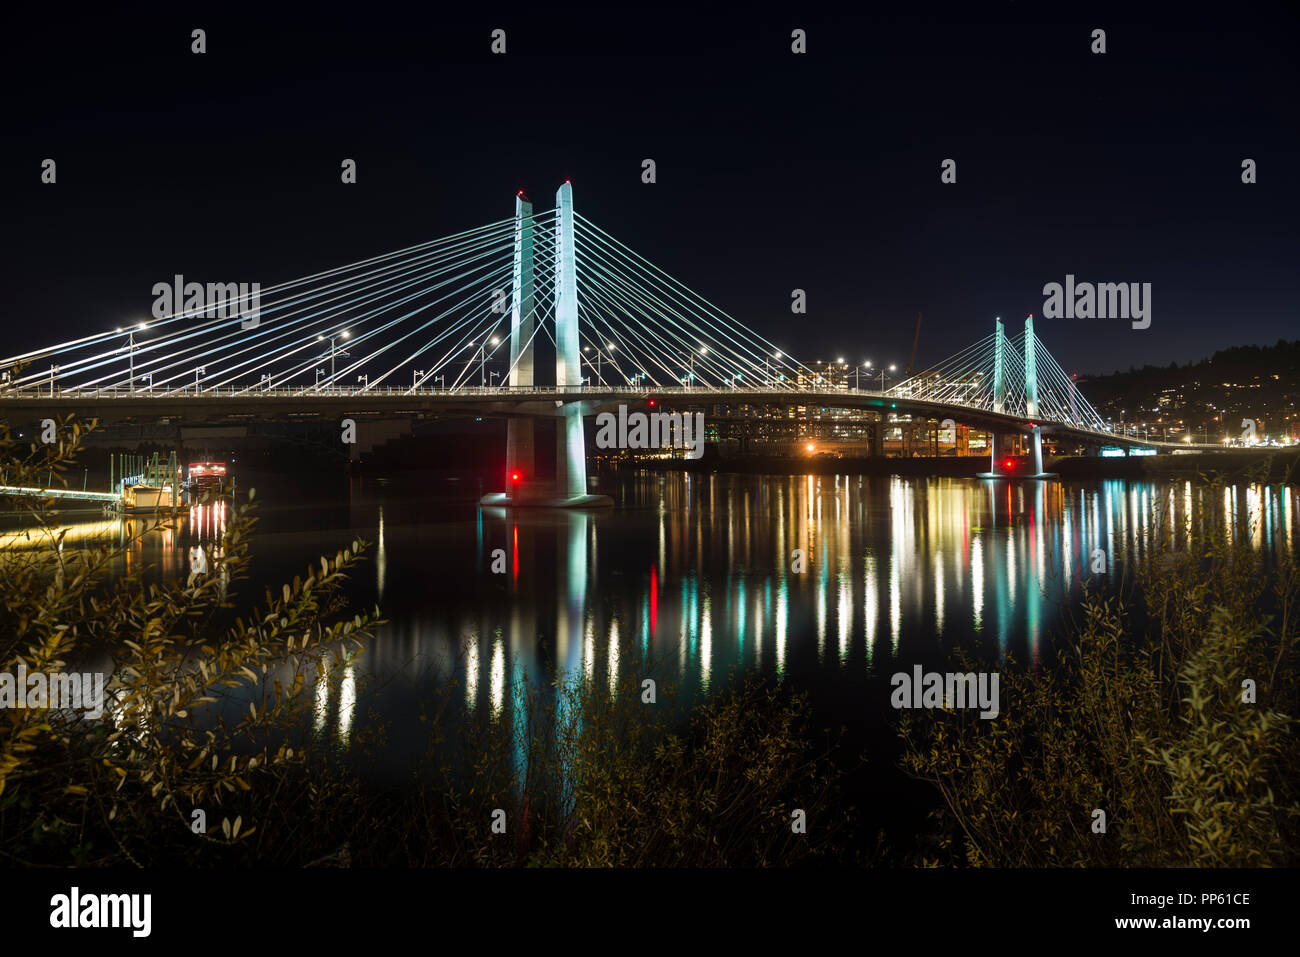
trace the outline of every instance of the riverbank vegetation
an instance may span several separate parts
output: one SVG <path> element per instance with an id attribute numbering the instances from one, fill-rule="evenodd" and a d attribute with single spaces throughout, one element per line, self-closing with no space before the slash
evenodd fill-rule
<path id="1" fill-rule="evenodd" d="M 26 512 L 26 532 L 6 549 L 0 581 L 0 673 L 107 673 L 103 717 L 47 701 L 0 711 L 0 860 L 18 866 L 758 866 L 841 860 L 850 818 L 838 790 L 833 741 L 809 732 L 809 702 L 756 679 L 737 683 L 680 719 L 670 682 L 659 682 L 652 703 L 642 675 L 603 687 L 580 678 L 551 684 L 523 679 L 508 687 L 512 718 L 468 712 L 450 683 L 420 716 L 428 734 L 426 753 L 405 784 L 380 788 L 355 769 L 385 744 L 382 724 L 352 735 L 348 754 L 320 753 L 311 736 L 315 684 L 336 681 L 383 620 L 378 609 L 357 614 L 345 600 L 345 581 L 367 552 L 359 540 L 314 564 L 248 612 L 235 616 L 233 596 L 247 576 L 255 493 L 246 502 L 235 504 L 209 571 L 187 583 L 162 577 L 135 561 L 120 575 L 116 563 L 148 531 L 166 527 L 164 519 L 138 522 L 123 542 L 67 547 L 50 499 L 10 497 L 9 506 Z M 68 421 L 58 443 L 23 445 L 0 433 L 0 454 L 12 485 L 39 487 L 69 471 L 84 429 Z"/>
<path id="2" fill-rule="evenodd" d="M 208 572 L 186 584 L 122 558 L 154 523 L 144 521 L 113 544 L 70 543 L 48 499 L 10 497 L 28 519 L 0 552 L 0 674 L 105 673 L 107 702 L 101 718 L 47 700 L 0 710 L 0 861 L 18 866 L 775 866 L 886 863 L 929 866 L 1295 866 L 1300 845 L 1300 761 L 1294 735 L 1300 702 L 1300 573 L 1290 547 L 1277 547 L 1266 575 L 1248 529 L 1230 531 L 1218 515 L 1180 524 L 1167 515 L 1140 552 L 1110 557 L 1126 574 L 1118 588 L 1091 590 L 1063 620 L 1054 661 L 1036 670 L 961 660 L 961 671 L 1000 671 L 1000 714 L 984 720 L 973 710 L 937 710 L 900 724 L 904 771 L 934 787 L 934 827 L 913 845 L 874 850 L 844 788 L 857 756 L 844 754 L 837 735 L 813 725 L 811 702 L 770 679 L 731 677 L 704 703 L 677 706 L 673 681 L 648 661 L 609 680 L 504 678 L 491 707 L 468 708 L 449 671 L 419 717 L 424 748 L 406 780 L 379 785 L 365 765 L 390 747 L 386 723 L 366 714 L 344 744 L 323 742 L 314 730 L 321 694 L 339 701 L 339 684 L 382 623 L 381 611 L 350 608 L 346 584 L 368 551 L 360 540 L 323 557 L 254 605 L 235 599 L 248 576 L 256 496 L 235 504 Z M 68 421 L 58 444 L 23 446 L 0 432 L 0 456 L 11 485 L 37 486 L 68 471 L 84 431 Z M 620 659 L 643 661 L 630 645 Z"/>
<path id="3" fill-rule="evenodd" d="M 1251 541 L 1255 529 L 1225 529 L 1221 514 L 1184 522 L 1162 509 L 1157 534 L 1141 550 L 1117 557 L 1127 574 L 1118 590 L 1090 589 L 1077 613 L 1064 624 L 1056 665 L 1037 671 L 963 661 L 961 670 L 993 669 L 1002 672 L 1002 713 L 992 721 L 956 708 L 933 712 L 923 720 L 902 722 L 903 768 L 935 787 L 943 803 L 934 815 L 936 827 L 919 864 L 1013 867 L 1074 866 L 1294 866 L 1300 862 L 1300 754 L 1294 737 L 1300 710 L 1300 575 L 1292 548 L 1277 548 L 1274 568 L 1266 571 Z M 1225 491 L 1217 480 L 1208 480 L 1219 499 Z"/>

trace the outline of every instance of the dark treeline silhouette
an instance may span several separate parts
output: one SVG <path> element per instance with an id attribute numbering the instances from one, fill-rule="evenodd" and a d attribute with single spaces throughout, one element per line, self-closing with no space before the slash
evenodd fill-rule
<path id="1" fill-rule="evenodd" d="M 1221 350 L 1209 358 L 1181 365 L 1131 367 L 1127 372 L 1079 377 L 1083 391 L 1105 417 L 1134 421 L 1161 417 L 1186 420 L 1190 424 L 1201 425 L 1225 414 L 1229 423 L 1234 415 L 1261 420 L 1270 431 L 1281 431 L 1279 426 L 1284 420 L 1298 418 L 1297 401 L 1300 396 L 1300 340 L 1279 340 L 1272 346 L 1247 345 Z"/>

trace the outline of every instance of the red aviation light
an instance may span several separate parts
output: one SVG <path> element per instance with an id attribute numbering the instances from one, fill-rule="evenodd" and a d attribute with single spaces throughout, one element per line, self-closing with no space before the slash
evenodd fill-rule
<path id="1" fill-rule="evenodd" d="M 1009 459 L 1004 463 L 1006 470 L 1012 470 L 1014 467 L 1014 460 Z"/>
<path id="2" fill-rule="evenodd" d="M 657 403 L 655 399 L 650 399 L 647 404 L 651 407 L 655 407 Z"/>
<path id="3" fill-rule="evenodd" d="M 513 472 L 511 475 L 511 481 L 514 483 L 518 483 L 521 479 L 521 475 L 517 472 Z"/>

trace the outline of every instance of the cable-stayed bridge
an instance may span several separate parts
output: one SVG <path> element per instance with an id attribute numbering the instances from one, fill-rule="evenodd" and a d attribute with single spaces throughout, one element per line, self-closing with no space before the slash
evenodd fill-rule
<path id="1" fill-rule="evenodd" d="M 567 182 L 557 191 L 555 209 L 538 213 L 521 192 L 512 218 L 267 288 L 189 282 L 155 287 L 175 307 L 139 324 L 0 359 L 0 418 L 74 413 L 106 419 L 392 415 L 429 412 L 508 416 L 507 475 L 532 475 L 534 419 L 559 418 L 559 472 L 546 500 L 581 504 L 587 497 L 583 417 L 605 406 L 657 397 L 667 407 L 746 404 L 816 406 L 943 419 L 995 433 L 1033 434 L 1037 452 L 1044 430 L 1094 442 L 1159 444 L 1113 433 L 1033 333 L 1032 316 L 1019 336 L 1008 338 L 999 319 L 994 332 L 936 366 L 880 391 L 838 388 L 573 210 L 572 186 Z"/>

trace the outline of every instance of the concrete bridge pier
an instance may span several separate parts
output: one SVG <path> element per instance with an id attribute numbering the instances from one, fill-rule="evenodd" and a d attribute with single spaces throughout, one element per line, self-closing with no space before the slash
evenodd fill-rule
<path id="1" fill-rule="evenodd" d="M 997 467 L 999 451 L 999 435 L 995 432 L 990 432 L 990 473 L 981 473 L 979 477 L 986 477 L 993 478 L 1000 477 Z"/>
<path id="2" fill-rule="evenodd" d="M 1030 478 L 1043 479 L 1052 478 L 1056 477 L 1056 473 L 1047 473 L 1043 471 L 1041 426 L 1033 426 L 1033 455 L 1034 473 Z"/>

